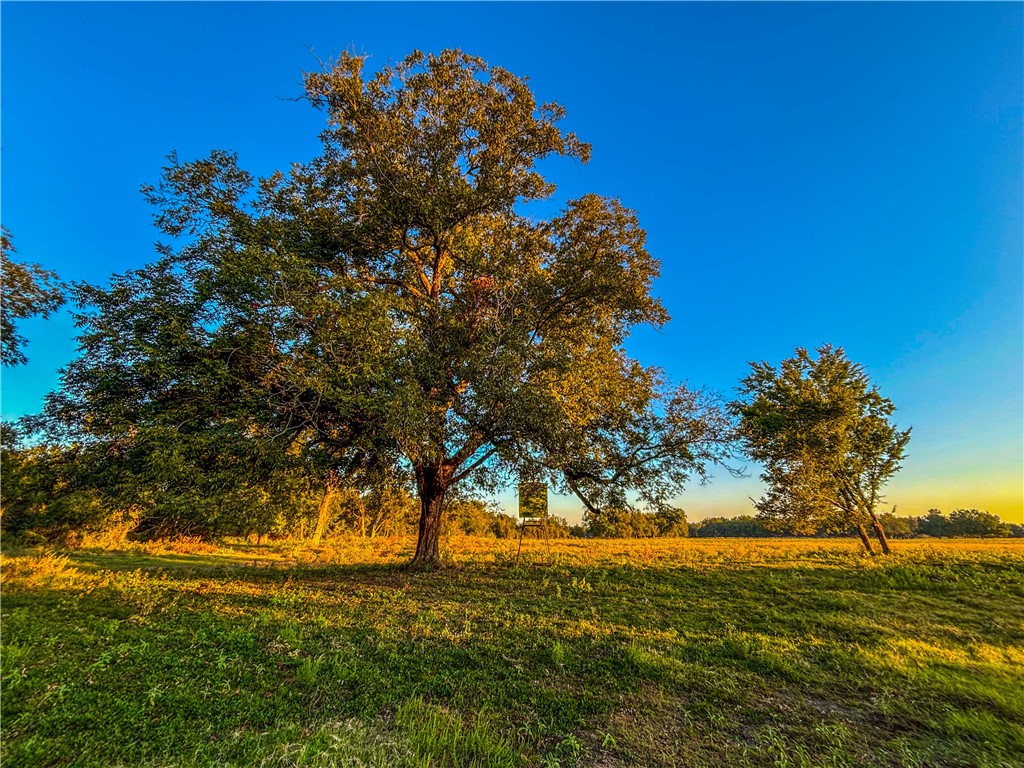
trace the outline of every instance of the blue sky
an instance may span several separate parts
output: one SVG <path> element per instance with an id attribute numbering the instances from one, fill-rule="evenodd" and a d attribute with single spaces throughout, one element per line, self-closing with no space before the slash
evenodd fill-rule
<path id="1" fill-rule="evenodd" d="M 985 508 L 1020 521 L 1024 507 L 1024 179 L 1022 6 L 1018 4 L 533 4 L 5 3 L 0 8 L 2 31 L 2 222 L 12 231 L 19 259 L 42 263 L 68 279 L 104 283 L 110 275 L 151 261 L 157 233 L 137 188 L 157 179 L 166 154 L 175 149 L 187 160 L 221 147 L 237 150 L 244 167 L 263 174 L 315 155 L 323 117 L 301 101 L 301 72 L 346 49 L 371 54 L 370 68 L 402 58 L 410 51 L 458 47 L 528 78 L 539 99 L 560 101 L 567 109 L 566 127 L 594 145 L 589 165 L 550 160 L 543 169 L 559 186 L 554 203 L 535 208 L 539 215 L 586 191 L 615 196 L 637 211 L 664 273 L 655 287 L 674 319 L 660 332 L 641 330 L 630 341 L 631 352 L 676 378 L 730 393 L 752 359 L 777 362 L 799 345 L 840 344 L 861 363 L 898 407 L 897 422 L 915 427 L 906 468 L 890 486 L 889 499 L 906 515 L 961 506 Z M 2 371 L 3 417 L 35 411 L 74 351 L 74 327 L 66 315 L 25 324 L 30 364 Z M 680 498 L 691 516 L 747 513 L 760 485 L 722 476 Z"/>

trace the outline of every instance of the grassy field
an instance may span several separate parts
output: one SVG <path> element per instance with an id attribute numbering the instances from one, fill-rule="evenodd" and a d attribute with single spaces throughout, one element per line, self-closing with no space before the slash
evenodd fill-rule
<path id="1" fill-rule="evenodd" d="M 321 547 L 173 544 L 52 552 L 8 549 L 2 560 L 3 766 L 580 766 L 1024 766 L 1024 545 L 1013 541 L 897 542 L 891 558 L 866 558 L 855 541 L 761 540 L 558 541 L 550 554 L 535 540 L 518 568 L 510 542 L 463 539 L 446 542 L 452 558 L 441 572 L 403 572 L 413 541 L 388 539 L 337 543 Z"/>

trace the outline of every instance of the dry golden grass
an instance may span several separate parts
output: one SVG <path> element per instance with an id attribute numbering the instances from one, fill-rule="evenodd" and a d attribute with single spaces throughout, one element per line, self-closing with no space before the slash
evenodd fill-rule
<path id="1" fill-rule="evenodd" d="M 811 559 L 822 564 L 877 563 L 927 560 L 933 558 L 969 559 L 973 554 L 1024 555 L 1024 539 L 930 539 L 892 540 L 893 557 L 868 556 L 857 539 L 781 538 L 657 538 L 653 539 L 552 539 L 549 543 L 539 539 L 524 539 L 521 559 L 524 564 L 545 563 L 569 566 L 617 565 L 646 566 L 749 565 Z M 237 562 L 249 561 L 261 566 L 326 565 L 398 565 L 410 560 L 416 544 L 413 536 L 372 538 L 340 537 L 318 545 L 292 540 L 275 540 L 261 546 L 243 539 L 214 544 L 196 539 L 181 539 L 150 542 L 102 542 L 86 539 L 78 550 L 146 556 L 201 555 Z M 456 536 L 441 539 L 442 561 L 450 566 L 505 565 L 515 562 L 519 540 L 484 537 Z"/>

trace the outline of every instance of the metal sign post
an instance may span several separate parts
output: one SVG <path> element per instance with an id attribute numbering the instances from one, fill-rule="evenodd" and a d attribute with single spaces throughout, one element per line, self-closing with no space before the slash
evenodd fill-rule
<path id="1" fill-rule="evenodd" d="M 521 482 L 518 487 L 519 496 L 520 538 L 516 561 L 518 565 L 521 552 L 523 539 L 527 527 L 537 527 L 543 529 L 549 555 L 551 551 L 548 524 L 548 505 L 547 484 L 542 482 Z"/>

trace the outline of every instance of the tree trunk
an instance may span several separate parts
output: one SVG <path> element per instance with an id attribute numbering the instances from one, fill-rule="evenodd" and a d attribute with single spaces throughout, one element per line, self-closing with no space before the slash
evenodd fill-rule
<path id="1" fill-rule="evenodd" d="M 870 555 L 874 555 L 874 553 L 870 539 L 864 527 L 858 522 L 856 526 L 857 531 L 866 550 Z"/>
<path id="2" fill-rule="evenodd" d="M 338 490 L 336 486 L 328 484 L 319 506 L 318 512 L 317 523 L 311 538 L 311 543 L 316 544 L 321 543 L 329 523 L 332 504 L 338 494 Z"/>
<path id="3" fill-rule="evenodd" d="M 887 555 L 890 554 L 890 549 L 884 529 L 878 517 L 871 511 L 871 522 L 873 530 L 882 548 L 883 553 Z"/>
<path id="4" fill-rule="evenodd" d="M 411 568 L 433 567 L 440 563 L 438 547 L 440 535 L 442 511 L 450 473 L 445 467 L 436 465 L 417 465 L 415 471 L 421 506 L 417 545 L 414 557 L 410 564 Z"/>

